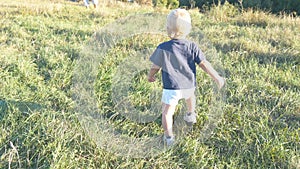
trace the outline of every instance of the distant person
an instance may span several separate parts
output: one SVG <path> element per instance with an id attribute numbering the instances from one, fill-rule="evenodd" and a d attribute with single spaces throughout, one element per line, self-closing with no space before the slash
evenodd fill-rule
<path id="1" fill-rule="evenodd" d="M 153 63 L 148 75 L 148 81 L 153 83 L 156 79 L 154 74 L 158 73 L 161 69 L 163 86 L 162 101 L 162 124 L 164 131 L 164 140 L 168 147 L 173 144 L 175 140 L 172 129 L 174 112 L 179 100 L 185 98 L 188 110 L 184 117 L 185 122 L 191 127 L 196 121 L 197 115 L 195 111 L 196 100 L 195 96 L 196 80 L 196 65 L 199 65 L 216 83 L 220 90 L 225 84 L 225 79 L 218 74 L 195 43 L 186 39 L 186 36 L 191 32 L 191 19 L 189 13 L 183 9 L 176 9 L 171 11 L 167 17 L 166 26 L 168 35 L 171 40 L 161 43 L 150 57 L 151 62 Z"/>
<path id="2" fill-rule="evenodd" d="M 98 0 L 92 0 L 92 1 L 94 8 L 97 8 L 98 4 Z M 84 5 L 87 7 L 85 8 L 89 8 L 89 0 L 84 0 Z"/>

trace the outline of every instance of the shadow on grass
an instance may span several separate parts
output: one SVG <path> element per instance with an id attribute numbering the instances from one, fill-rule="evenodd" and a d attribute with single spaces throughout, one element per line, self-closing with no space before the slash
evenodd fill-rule
<path id="1" fill-rule="evenodd" d="M 48 159 L 44 157 L 40 157 L 42 150 L 43 146 L 45 146 L 47 142 L 44 138 L 47 138 L 45 129 L 35 121 L 30 119 L 29 115 L 30 116 L 36 112 L 42 111 L 46 107 L 40 104 L 32 102 L 28 102 L 9 100 L 0 100 L 0 124 L 3 124 L 3 134 L 0 139 L 0 151 L 1 157 L 0 164 L 0 168 L 30 168 L 49 167 L 50 163 Z M 30 158 L 31 162 L 27 160 Z"/>
<path id="2" fill-rule="evenodd" d="M 246 20 L 242 19 L 244 20 L 239 20 L 235 22 L 235 25 L 242 27 L 257 27 L 266 28 L 268 26 L 268 22 L 266 20 L 262 19 L 258 19 L 250 21 L 248 20 Z"/>
<path id="3" fill-rule="evenodd" d="M 227 53 L 236 51 L 237 52 L 244 52 L 244 54 L 240 57 L 255 58 L 258 60 L 259 64 L 271 64 L 275 63 L 279 66 L 283 65 L 284 64 L 299 65 L 300 63 L 300 55 L 298 52 L 291 50 L 292 51 L 280 52 L 282 51 L 277 52 L 269 53 L 271 52 L 265 53 L 267 52 L 260 52 L 252 51 L 244 47 L 242 43 L 231 42 L 224 44 L 221 43 L 223 42 L 218 42 L 214 44 L 217 50 L 222 52 L 226 54 Z"/>
<path id="4" fill-rule="evenodd" d="M 281 52 L 273 53 L 263 53 L 255 52 L 251 52 L 250 51 L 249 56 L 254 57 L 258 60 L 259 64 L 268 64 L 277 63 L 278 66 L 280 66 L 284 64 L 296 65 L 300 64 L 300 59 L 299 55 L 291 53 L 279 53 Z"/>
<path id="5" fill-rule="evenodd" d="M 18 109 L 19 111 L 24 112 L 30 112 L 38 110 L 40 110 L 44 107 L 42 105 L 37 103 L 31 102 L 14 101 L 12 100 L 0 100 L 0 121 L 4 118 L 6 114 L 7 114 L 10 107 L 14 107 Z"/>

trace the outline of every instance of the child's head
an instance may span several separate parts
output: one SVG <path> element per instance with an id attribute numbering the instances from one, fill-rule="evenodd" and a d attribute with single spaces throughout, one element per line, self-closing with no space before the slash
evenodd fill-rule
<path id="1" fill-rule="evenodd" d="M 184 9 L 174 9 L 176 10 L 172 10 L 167 17 L 167 22 L 166 27 L 167 25 L 167 30 L 168 36 L 172 39 L 179 39 L 184 38 L 190 33 L 191 29 L 191 19 L 189 13 Z"/>

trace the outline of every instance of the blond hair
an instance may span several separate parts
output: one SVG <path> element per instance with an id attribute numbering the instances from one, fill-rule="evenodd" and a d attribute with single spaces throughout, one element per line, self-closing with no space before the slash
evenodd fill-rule
<path id="1" fill-rule="evenodd" d="M 175 39 L 184 38 L 190 33 L 191 29 L 191 18 L 189 13 L 184 9 L 175 9 L 171 11 L 167 17 L 167 24 L 166 24 L 168 36 L 172 39 Z"/>

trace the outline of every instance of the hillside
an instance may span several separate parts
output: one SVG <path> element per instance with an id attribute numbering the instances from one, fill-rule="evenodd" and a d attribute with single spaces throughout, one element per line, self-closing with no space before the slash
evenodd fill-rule
<path id="1" fill-rule="evenodd" d="M 87 9 L 80 3 L 70 1 L 56 0 L 27 1 L 17 0 L 13 2 L 0 0 L 0 126 L 0 168 L 167 168 L 171 169 L 180 168 L 265 168 L 300 168 L 300 18 L 284 15 L 278 16 L 258 11 L 249 10 L 242 13 L 235 7 L 228 5 L 215 7 L 205 13 L 200 13 L 195 9 L 190 11 L 193 23 L 193 31 L 190 38 L 196 41 L 207 57 L 222 75 L 226 77 L 226 88 L 218 92 L 215 85 L 203 71 L 198 70 L 198 80 L 197 103 L 198 121 L 192 130 L 182 132 L 178 130 L 178 141 L 174 147 L 167 149 L 160 148 L 153 150 L 157 143 L 141 144 L 129 142 L 133 139 L 159 138 L 162 133 L 159 108 L 152 104 L 160 101 L 160 81 L 150 85 L 146 80 L 146 71 L 148 67 L 148 56 L 159 43 L 168 38 L 163 34 L 164 16 L 170 11 L 128 3 L 112 3 L 102 4 L 96 9 Z M 130 118 L 146 115 L 149 108 L 156 113 L 156 118 L 139 124 Z M 121 113 L 128 109 L 134 116 L 127 118 Z M 175 116 L 181 117 L 182 105 Z M 79 90 L 81 85 L 90 91 Z M 124 84 L 129 84 L 129 88 L 123 88 Z M 138 56 L 139 61 L 132 60 Z M 128 100 L 124 105 L 123 98 Z M 142 112 L 146 114 L 133 114 Z M 110 128 L 116 129 L 111 132 Z M 128 106 L 129 102 L 133 107 Z"/>

